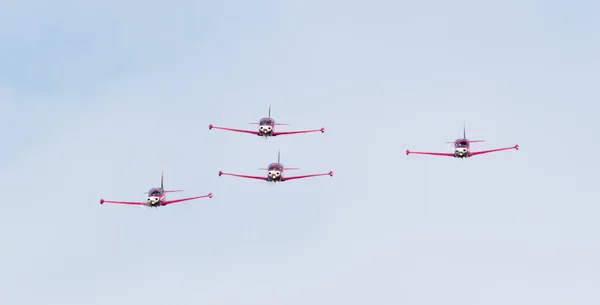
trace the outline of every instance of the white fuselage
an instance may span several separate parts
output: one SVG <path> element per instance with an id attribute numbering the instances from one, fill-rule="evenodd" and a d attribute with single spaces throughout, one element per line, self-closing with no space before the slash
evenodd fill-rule
<path id="1" fill-rule="evenodd" d="M 273 129 L 273 127 L 269 125 L 261 125 L 259 128 L 260 133 L 263 135 L 270 135 L 272 133 Z"/>
<path id="2" fill-rule="evenodd" d="M 459 158 L 467 157 L 468 155 L 468 149 L 465 147 L 458 147 L 454 149 L 454 153 L 456 157 L 461 157 Z"/>
<path id="3" fill-rule="evenodd" d="M 155 206 L 160 204 L 161 198 L 157 196 L 150 196 L 147 198 L 147 202 L 149 206 Z"/>
<path id="4" fill-rule="evenodd" d="M 268 175 L 269 179 L 274 180 L 279 180 L 281 177 L 281 172 L 276 170 L 270 170 L 269 172 L 268 170 Z"/>

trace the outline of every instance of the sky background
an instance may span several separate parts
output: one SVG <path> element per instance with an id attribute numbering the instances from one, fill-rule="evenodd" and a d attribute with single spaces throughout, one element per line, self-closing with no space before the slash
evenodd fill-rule
<path id="1" fill-rule="evenodd" d="M 4 114 L 0 127 L 4 143 L 0 181 L 5 189 L 0 217 L 0 302 L 13 305 L 128 304 L 223 304 L 290 305 L 323 304 L 416 305 L 597 304 L 600 297 L 600 228 L 598 136 L 600 49 L 599 1 L 359 1 L 187 1 L 46 1 L 10 0 L 0 2 L 0 104 Z M 336 175 L 272 185 L 254 180 L 217 176 L 219 170 L 253 175 L 275 159 L 280 148 L 284 165 L 301 168 L 298 174 L 334 171 Z M 170 198 L 214 193 L 214 197 L 155 209 L 99 203 L 99 199 L 144 200 L 143 192 L 160 183 L 160 170 L 165 170 L 165 188 L 186 190 Z M 268 138 L 208 129 L 209 124 L 245 129 L 267 113 L 269 103 L 276 121 L 291 124 L 280 129 L 327 128 L 325 133 Z M 521 149 L 460 160 L 431 156 L 405 155 L 405 149 L 447 152 L 452 148 L 444 143 L 460 137 L 465 120 L 468 138 L 488 140 L 474 145 L 473 150 L 520 145 Z"/>

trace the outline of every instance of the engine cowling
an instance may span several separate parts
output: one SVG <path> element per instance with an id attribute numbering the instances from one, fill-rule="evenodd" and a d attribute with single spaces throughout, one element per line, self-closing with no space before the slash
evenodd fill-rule
<path id="1" fill-rule="evenodd" d="M 270 133 L 272 130 L 273 129 L 272 126 L 267 125 L 263 125 L 259 127 L 259 130 L 263 133 Z"/>

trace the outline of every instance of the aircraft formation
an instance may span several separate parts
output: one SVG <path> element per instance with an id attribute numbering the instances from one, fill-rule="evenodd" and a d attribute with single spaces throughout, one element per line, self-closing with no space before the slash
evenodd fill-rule
<path id="1" fill-rule="evenodd" d="M 205 198 L 212 198 L 214 194 L 210 193 L 205 195 L 189 197 L 178 199 L 167 199 L 166 194 L 174 192 L 181 192 L 184 190 L 165 190 L 164 183 L 164 170 L 161 174 L 161 180 L 160 187 L 152 187 L 146 194 L 148 195 L 145 201 L 120 201 L 100 199 L 100 204 L 108 203 L 132 205 L 138 205 L 157 208 L 175 203 Z M 298 168 L 289 168 L 284 166 L 281 162 L 281 155 L 279 150 L 278 153 L 277 162 L 271 163 L 265 168 L 258 169 L 267 171 L 265 176 L 259 176 L 242 174 L 228 173 L 221 171 L 217 172 L 219 176 L 229 176 L 249 179 L 262 180 L 271 183 L 283 182 L 291 180 L 309 178 L 323 176 L 333 176 L 333 171 L 321 173 L 292 176 L 285 176 L 283 172 L 291 170 L 298 170 Z M 258 123 L 249 123 L 253 125 L 258 125 L 258 129 L 252 130 L 223 127 L 219 127 L 212 124 L 209 125 L 209 130 L 215 129 L 220 130 L 251 134 L 264 138 L 275 137 L 281 135 L 286 135 L 301 134 L 319 132 L 324 133 L 326 128 L 291 131 L 276 131 L 274 127 L 289 124 L 277 123 L 271 116 L 271 106 L 269 105 L 269 115 L 260 119 Z M 479 151 L 471 151 L 470 143 L 484 142 L 486 140 L 469 140 L 466 136 L 466 128 L 463 123 L 463 136 L 452 142 L 445 142 L 454 144 L 453 152 L 418 152 L 406 150 L 406 155 L 413 154 L 453 157 L 461 159 L 469 158 L 478 155 L 514 149 L 519 150 L 519 144 L 513 146 Z"/>

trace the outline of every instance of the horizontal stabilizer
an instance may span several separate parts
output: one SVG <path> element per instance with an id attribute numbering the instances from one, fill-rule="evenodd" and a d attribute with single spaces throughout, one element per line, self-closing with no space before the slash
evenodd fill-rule
<path id="1" fill-rule="evenodd" d="M 182 192 L 184 190 L 165 190 L 164 193 L 178 192 Z M 148 192 L 144 192 L 143 194 L 148 194 Z"/>
<path id="2" fill-rule="evenodd" d="M 284 168 L 284 170 L 299 170 L 299 168 Z M 259 168 L 259 170 L 268 170 L 268 168 Z"/>
<path id="3" fill-rule="evenodd" d="M 469 140 L 470 143 L 485 142 L 485 140 Z M 452 141 L 450 142 L 444 142 L 447 144 L 453 144 L 457 141 Z"/>

